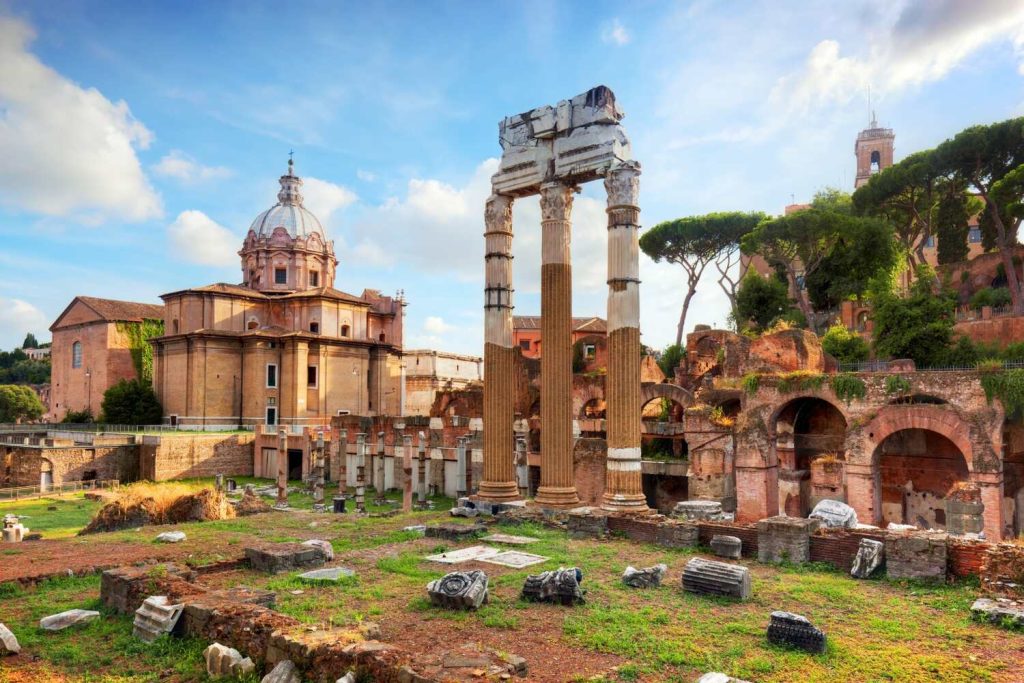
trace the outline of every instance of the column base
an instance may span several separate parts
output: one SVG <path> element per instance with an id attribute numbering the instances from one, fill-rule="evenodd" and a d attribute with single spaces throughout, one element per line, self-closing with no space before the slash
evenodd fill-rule
<path id="1" fill-rule="evenodd" d="M 603 510 L 614 512 L 620 512 L 636 514 L 653 514 L 654 510 L 650 509 L 647 505 L 646 498 L 643 494 L 621 494 L 611 495 L 605 494 L 600 507 Z"/>
<path id="2" fill-rule="evenodd" d="M 472 499 L 494 502 L 507 502 L 519 500 L 521 499 L 518 485 L 516 481 L 501 482 L 494 482 L 482 481 L 476 494 Z"/>
<path id="3" fill-rule="evenodd" d="M 575 486 L 566 487 L 540 486 L 533 503 L 541 507 L 560 508 L 570 509 L 581 505 L 576 488 Z"/>

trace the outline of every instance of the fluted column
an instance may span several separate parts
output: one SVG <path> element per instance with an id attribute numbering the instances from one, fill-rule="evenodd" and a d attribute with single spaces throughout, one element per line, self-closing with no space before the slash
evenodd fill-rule
<path id="1" fill-rule="evenodd" d="M 608 233 L 608 366 L 606 379 L 607 469 L 602 508 L 610 510 L 644 512 L 648 510 L 642 488 L 641 455 L 640 345 L 639 324 L 639 248 L 638 244 L 639 214 L 638 200 L 640 164 L 632 161 L 618 164 L 608 171 L 604 181 L 607 193 Z"/>
<path id="2" fill-rule="evenodd" d="M 513 445 L 514 395 L 513 388 L 515 383 L 512 323 L 512 197 L 492 193 L 486 204 L 485 215 L 486 228 L 485 283 L 484 418 L 484 470 L 477 497 L 487 501 L 508 501 L 520 499 L 515 478 Z"/>
<path id="3" fill-rule="evenodd" d="M 542 216 L 541 351 L 541 482 L 535 499 L 538 504 L 551 507 L 573 507 L 579 505 L 574 476 L 573 453 L 572 376 L 572 338 L 571 215 L 573 188 L 563 183 L 553 182 L 541 186 L 540 201 Z"/>

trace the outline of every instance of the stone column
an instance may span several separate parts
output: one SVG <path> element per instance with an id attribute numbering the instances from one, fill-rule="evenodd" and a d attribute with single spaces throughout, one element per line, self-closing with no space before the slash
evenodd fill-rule
<path id="1" fill-rule="evenodd" d="M 342 429 L 339 431 L 338 442 L 336 445 L 332 443 L 332 450 L 339 454 L 337 475 L 338 495 L 344 497 L 347 493 L 347 480 L 348 476 L 347 459 L 347 429 Z"/>
<path id="2" fill-rule="evenodd" d="M 412 437 L 408 435 L 402 436 L 403 454 L 403 472 L 404 476 L 403 487 L 403 503 L 402 508 L 403 512 L 408 512 L 412 510 L 413 500 L 413 479 L 412 458 L 413 454 Z"/>
<path id="3" fill-rule="evenodd" d="M 286 429 L 281 429 L 278 434 L 279 438 L 277 453 L 277 499 L 275 505 L 278 507 L 288 507 L 287 494 L 288 466 L 288 438 Z"/>
<path id="4" fill-rule="evenodd" d="M 607 311 L 608 323 L 608 364 L 606 380 L 607 468 L 602 507 L 608 510 L 643 512 L 649 511 L 642 487 L 641 457 L 640 344 L 639 317 L 639 209 L 638 204 L 640 165 L 636 162 L 624 162 L 614 166 L 608 171 L 604 182 L 607 193 L 608 237 L 607 257 L 608 287 Z"/>
<path id="5" fill-rule="evenodd" d="M 385 432 L 381 431 L 378 434 L 377 459 L 375 465 L 375 472 L 374 476 L 375 486 L 375 504 L 382 505 L 386 502 L 385 494 L 386 484 L 385 451 Z"/>
<path id="6" fill-rule="evenodd" d="M 325 446 L 323 430 L 318 430 L 316 440 L 314 460 L 314 473 L 315 477 L 314 486 L 314 510 L 319 511 L 324 511 L 324 452 Z"/>
<path id="7" fill-rule="evenodd" d="M 466 470 L 466 437 L 458 437 L 456 441 L 456 461 L 457 465 L 456 480 L 456 499 L 461 498 L 467 495 Z"/>
<path id="8" fill-rule="evenodd" d="M 515 352 L 512 339 L 512 197 L 494 194 L 487 201 L 485 213 L 486 228 L 485 285 L 484 417 L 484 470 L 478 493 L 480 499 L 488 501 L 511 501 L 519 498 L 515 477 L 513 449 L 514 387 L 515 381 L 514 370 Z"/>
<path id="9" fill-rule="evenodd" d="M 572 294 L 570 246 L 571 242 L 571 215 L 573 188 L 563 183 L 554 182 L 541 185 L 540 202 L 542 217 L 541 353 L 541 479 L 536 498 L 537 505 L 565 508 L 579 506 L 574 477 L 573 451 L 572 373 Z"/>
<path id="10" fill-rule="evenodd" d="M 1005 522 L 1003 513 L 1004 481 L 1002 472 L 976 472 L 971 474 L 971 480 L 980 486 L 981 492 L 981 501 L 984 506 L 984 531 L 987 541 L 997 542 L 1003 539 Z"/>
<path id="11" fill-rule="evenodd" d="M 356 506 L 357 511 L 361 512 L 365 512 L 365 467 L 366 461 L 365 457 L 367 445 L 366 440 L 367 435 L 364 433 L 356 433 L 356 447 L 357 469 L 356 490 L 355 494 Z"/>
<path id="12" fill-rule="evenodd" d="M 420 509 L 427 509 L 427 492 L 426 469 L 426 451 L 425 436 L 423 432 L 419 432 L 418 437 L 418 505 Z"/>

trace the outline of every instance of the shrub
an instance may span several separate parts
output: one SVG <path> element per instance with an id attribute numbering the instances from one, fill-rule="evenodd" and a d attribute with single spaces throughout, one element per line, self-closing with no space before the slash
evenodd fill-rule
<path id="1" fill-rule="evenodd" d="M 869 347 L 866 341 L 858 335 L 841 324 L 835 324 L 828 329 L 821 339 L 822 348 L 827 353 L 835 358 L 841 363 L 854 363 L 861 362 L 867 359 L 869 354 Z"/>
<path id="2" fill-rule="evenodd" d="M 863 399 L 866 395 L 866 385 L 860 378 L 850 373 L 841 373 L 832 376 L 830 381 L 831 387 L 836 396 L 848 404 L 855 399 Z"/>
<path id="3" fill-rule="evenodd" d="M 792 393 L 798 391 L 817 391 L 823 386 L 826 379 L 825 375 L 803 371 L 794 371 L 780 375 L 777 388 L 780 393 Z"/>
<path id="4" fill-rule="evenodd" d="M 1003 404 L 1008 417 L 1021 415 L 1024 408 L 1024 370 L 1016 369 L 1014 370 L 992 370 L 983 372 L 980 377 L 980 381 L 986 395 L 987 400 L 991 402 L 993 398 L 998 398 Z"/>
<path id="5" fill-rule="evenodd" d="M 898 375 L 890 375 L 886 377 L 885 386 L 885 394 L 890 395 L 897 394 L 901 395 L 909 393 L 911 390 L 911 383 L 905 378 Z"/>
<path id="6" fill-rule="evenodd" d="M 755 373 L 747 373 L 741 380 L 741 385 L 746 394 L 754 394 L 758 391 L 760 380 L 760 376 Z"/>
<path id="7" fill-rule="evenodd" d="M 61 421 L 62 423 L 71 424 L 80 424 L 93 423 L 95 420 L 91 410 L 85 409 L 86 410 L 77 411 L 69 410 Z"/>
<path id="8" fill-rule="evenodd" d="M 980 290 L 974 293 L 970 300 L 970 306 L 973 308 L 980 308 L 984 306 L 989 306 L 995 308 L 1011 305 L 1011 295 L 1009 289 L 1005 287 L 993 288 L 989 287 Z"/>
<path id="9" fill-rule="evenodd" d="M 0 385 L 0 422 L 18 422 L 24 420 L 34 420 L 40 418 L 44 412 L 44 408 L 36 392 L 30 387 L 22 385 Z"/>
<path id="10" fill-rule="evenodd" d="M 102 405 L 102 421 L 107 423 L 141 425 L 159 424 L 162 419 L 162 409 L 150 385 L 137 379 L 131 380 L 122 380 L 108 389 L 104 394 Z"/>

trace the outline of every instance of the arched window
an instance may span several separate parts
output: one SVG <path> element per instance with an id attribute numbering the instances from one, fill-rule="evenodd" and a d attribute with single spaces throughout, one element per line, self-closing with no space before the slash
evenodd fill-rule
<path id="1" fill-rule="evenodd" d="M 348 324 L 342 324 L 340 332 L 341 337 L 350 337 L 350 328 Z"/>
<path id="2" fill-rule="evenodd" d="M 258 327 L 259 322 L 255 319 L 252 319 L 248 321 L 247 325 L 247 329 L 250 330 L 256 330 Z"/>
<path id="3" fill-rule="evenodd" d="M 72 368 L 80 368 L 82 365 L 82 345 L 80 341 L 75 341 L 72 346 Z"/>
<path id="4" fill-rule="evenodd" d="M 872 151 L 870 159 L 870 169 L 871 173 L 877 173 L 880 169 L 880 152 L 876 150 Z"/>
<path id="5" fill-rule="evenodd" d="M 383 343 L 384 342 L 386 341 L 385 333 L 381 332 L 379 336 L 379 341 Z"/>
<path id="6" fill-rule="evenodd" d="M 173 334 L 177 334 L 179 331 L 179 323 L 178 319 L 173 319 L 172 322 L 172 328 Z"/>

